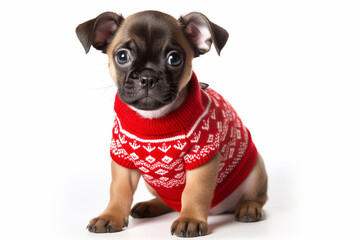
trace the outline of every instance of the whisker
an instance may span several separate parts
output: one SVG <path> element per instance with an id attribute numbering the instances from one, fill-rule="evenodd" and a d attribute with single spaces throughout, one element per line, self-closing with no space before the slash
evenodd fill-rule
<path id="1" fill-rule="evenodd" d="M 114 85 L 110 85 L 102 87 L 97 87 L 91 88 L 94 90 L 100 90 L 107 89 L 115 87 L 115 88 L 117 87 L 113 84 Z"/>

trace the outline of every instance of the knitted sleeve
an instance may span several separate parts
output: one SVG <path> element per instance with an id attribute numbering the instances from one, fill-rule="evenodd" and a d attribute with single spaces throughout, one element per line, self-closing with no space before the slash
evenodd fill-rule
<path id="1" fill-rule="evenodd" d="M 127 142 L 125 135 L 123 135 L 120 131 L 120 130 L 117 118 L 115 118 L 115 120 L 114 124 L 110 149 L 110 154 L 113 160 L 114 161 L 120 165 L 124 167 L 132 169 L 136 169 L 136 167 L 133 162 L 132 158 L 128 153 L 125 146 Z"/>
<path id="2" fill-rule="evenodd" d="M 218 125 L 218 121 L 216 118 L 216 108 L 210 108 L 208 114 L 201 119 L 196 127 L 188 138 L 189 143 L 190 141 L 191 148 L 184 157 L 185 163 L 185 169 L 190 170 L 198 167 L 204 164 L 210 160 L 219 150 L 220 144 L 220 137 L 221 131 L 219 131 L 220 125 Z"/>

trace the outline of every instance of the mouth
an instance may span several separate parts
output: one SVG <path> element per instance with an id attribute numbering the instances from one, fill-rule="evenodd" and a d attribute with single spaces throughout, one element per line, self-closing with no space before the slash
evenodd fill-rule
<path id="1" fill-rule="evenodd" d="M 134 101 L 131 105 L 137 108 L 137 109 L 144 110 L 156 110 L 156 109 L 160 108 L 165 105 L 166 104 L 164 104 L 158 100 L 149 96 L 145 96 L 145 97 L 140 98 Z"/>
<path id="2" fill-rule="evenodd" d="M 142 96 L 138 96 L 135 98 L 130 99 L 123 94 L 119 94 L 119 96 L 122 101 L 127 104 L 140 110 L 156 110 L 172 102 L 176 97 L 176 95 L 171 94 L 166 97 L 154 97 L 148 94 L 143 94 Z"/>
<path id="3" fill-rule="evenodd" d="M 145 70 L 140 73 L 136 74 L 132 72 L 122 83 L 118 84 L 118 94 L 121 100 L 125 103 L 137 109 L 142 110 L 147 110 L 151 111 L 156 110 L 169 104 L 176 99 L 178 93 L 176 84 L 172 81 L 165 77 L 153 71 Z"/>

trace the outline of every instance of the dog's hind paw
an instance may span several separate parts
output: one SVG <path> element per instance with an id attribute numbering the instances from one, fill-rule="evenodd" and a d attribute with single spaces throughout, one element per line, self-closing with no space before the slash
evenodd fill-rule
<path id="1" fill-rule="evenodd" d="M 254 222 L 262 220 L 264 215 L 262 208 L 262 207 L 258 202 L 252 201 L 243 201 L 238 207 L 235 212 L 235 219 L 236 221 L 245 222 Z"/>
<path id="2" fill-rule="evenodd" d="M 131 210 L 130 215 L 135 218 L 149 218 L 154 217 L 173 211 L 173 210 L 164 203 L 161 199 L 157 198 L 151 200 L 150 201 L 137 203 Z"/>

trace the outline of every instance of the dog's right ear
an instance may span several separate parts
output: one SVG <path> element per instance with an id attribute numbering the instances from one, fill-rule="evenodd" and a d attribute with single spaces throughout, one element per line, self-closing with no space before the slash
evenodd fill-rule
<path id="1" fill-rule="evenodd" d="M 100 50 L 104 53 L 106 53 L 106 49 L 111 41 L 113 36 L 123 21 L 124 19 L 122 16 L 112 12 L 104 12 L 95 18 L 81 24 L 76 28 L 76 33 L 80 41 L 84 48 L 86 53 L 88 53 L 92 44 L 95 49 Z"/>

